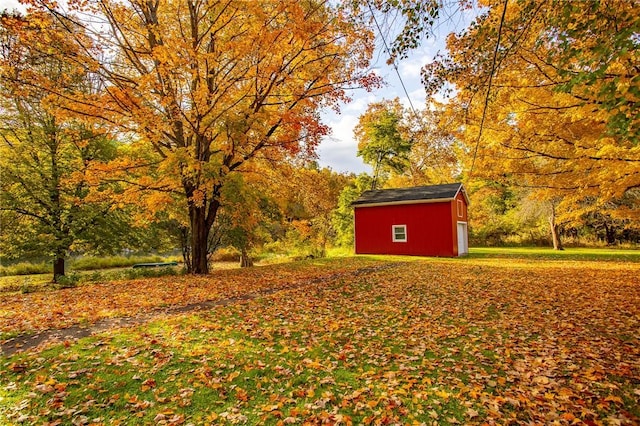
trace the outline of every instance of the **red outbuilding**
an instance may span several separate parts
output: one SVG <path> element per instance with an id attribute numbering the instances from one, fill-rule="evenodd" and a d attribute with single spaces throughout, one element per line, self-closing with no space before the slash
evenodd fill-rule
<path id="1" fill-rule="evenodd" d="M 355 253 L 360 254 L 387 254 L 452 257 L 468 254 L 467 208 L 469 201 L 462 183 L 450 184 L 366 191 L 352 204 L 355 211 Z"/>

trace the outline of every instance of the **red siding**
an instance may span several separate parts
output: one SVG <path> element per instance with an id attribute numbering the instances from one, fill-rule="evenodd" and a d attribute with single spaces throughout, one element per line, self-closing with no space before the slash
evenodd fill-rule
<path id="1" fill-rule="evenodd" d="M 457 256 L 457 225 L 456 200 L 443 202 L 363 207 L 355 207 L 355 251 L 359 254 L 393 254 L 439 256 Z M 407 242 L 392 242 L 392 225 L 407 225 Z M 465 222 L 466 220 L 466 202 L 465 204 Z"/>
<path id="2" fill-rule="evenodd" d="M 466 200 L 462 192 L 459 192 L 456 198 L 453 203 L 452 216 L 456 221 L 467 222 L 467 207 Z M 458 213 L 458 201 L 461 202 L 462 208 L 462 217 Z"/>
<path id="3" fill-rule="evenodd" d="M 453 242 L 453 248 L 454 256 L 459 256 L 458 247 L 457 222 L 467 222 L 467 206 L 466 201 L 463 194 L 459 192 L 456 197 L 451 203 L 451 219 Z"/>

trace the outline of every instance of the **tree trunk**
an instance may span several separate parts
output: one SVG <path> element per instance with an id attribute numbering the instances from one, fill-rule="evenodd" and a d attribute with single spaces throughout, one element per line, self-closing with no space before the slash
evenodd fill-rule
<path id="1" fill-rule="evenodd" d="M 552 203 L 551 209 L 551 213 L 549 217 L 549 221 L 552 238 L 554 250 L 564 250 L 562 243 L 560 238 L 559 227 L 555 219 L 555 207 Z"/>
<path id="2" fill-rule="evenodd" d="M 325 258 L 326 256 L 326 250 L 327 242 L 326 233 L 323 233 L 322 238 L 321 236 L 321 241 L 320 250 L 321 248 L 320 256 L 321 258 Z"/>
<path id="3" fill-rule="evenodd" d="M 189 209 L 191 229 L 191 268 L 190 272 L 194 274 L 207 274 L 209 271 L 208 267 L 209 253 L 208 241 L 210 232 L 220 205 L 218 200 L 213 200 L 201 206 L 196 206 L 192 204 L 189 205 Z"/>
<path id="4" fill-rule="evenodd" d="M 371 190 L 375 190 L 377 189 L 378 181 L 380 170 L 380 165 L 382 157 L 382 152 L 378 152 L 378 158 L 374 166 L 374 170 L 373 177 L 371 183 Z"/>
<path id="5" fill-rule="evenodd" d="M 53 282 L 56 283 L 58 282 L 58 277 L 60 276 L 64 276 L 65 274 L 65 259 L 64 255 L 57 255 L 54 257 L 53 264 Z"/>
<path id="6" fill-rule="evenodd" d="M 615 230 L 614 226 L 609 226 L 609 225 L 605 223 L 604 225 L 607 245 L 610 246 L 615 244 Z"/>
<path id="7" fill-rule="evenodd" d="M 242 268 L 247 267 L 251 267 L 253 266 L 253 262 L 248 253 L 245 247 L 243 247 L 241 251 L 240 263 L 240 267 Z"/>
<path id="8" fill-rule="evenodd" d="M 553 248 L 556 250 L 564 250 L 561 240 L 559 232 L 559 228 L 557 224 L 553 224 L 551 225 L 551 229 L 553 244 Z"/>
<path id="9" fill-rule="evenodd" d="M 181 246 L 183 261 L 184 266 L 187 271 L 191 271 L 192 267 L 190 237 L 189 228 L 185 226 L 180 226 L 179 229 L 180 242 Z"/>
<path id="10" fill-rule="evenodd" d="M 191 212 L 191 256 L 192 268 L 190 272 L 194 274 L 208 274 L 208 252 L 207 248 L 208 236 L 210 228 L 207 227 L 205 210 L 204 207 L 192 207 Z"/>

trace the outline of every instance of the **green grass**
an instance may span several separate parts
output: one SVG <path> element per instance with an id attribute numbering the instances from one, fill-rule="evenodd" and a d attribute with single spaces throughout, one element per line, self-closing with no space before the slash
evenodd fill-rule
<path id="1" fill-rule="evenodd" d="M 36 274 L 34 275 L 0 276 L 0 293 L 15 292 L 21 292 L 26 293 L 45 289 L 52 281 L 52 274 Z"/>
<path id="2" fill-rule="evenodd" d="M 82 271 L 108 269 L 128 267 L 138 263 L 151 263 L 160 262 L 181 261 L 181 257 L 173 256 L 103 256 L 99 257 L 95 256 L 88 256 L 86 257 L 70 258 L 67 262 L 66 269 L 69 271 Z M 51 273 L 52 267 L 51 263 L 42 262 L 38 263 L 26 262 L 22 262 L 11 265 L 0 266 L 0 276 L 30 275 Z"/>
<path id="3" fill-rule="evenodd" d="M 345 277 L 329 278 L 302 287 L 200 313 L 166 317 L 143 326 L 116 330 L 74 343 L 50 347 L 42 352 L 4 357 L 0 363 L 0 423 L 39 424 L 59 420 L 65 425 L 98 419 L 97 423 L 146 424 L 165 423 L 222 424 L 334 423 L 373 424 L 509 424 L 522 423 L 543 424 L 553 417 L 560 424 L 571 424 L 575 420 L 596 424 L 628 417 L 631 425 L 640 417 L 634 372 L 640 365 L 637 359 L 640 291 L 631 278 L 637 275 L 639 265 L 625 262 L 592 263 L 593 251 L 579 261 L 565 264 L 548 257 L 519 256 L 511 249 L 512 258 L 505 262 L 503 253 L 458 259 L 429 259 L 413 257 L 388 257 L 381 261 L 412 260 L 393 267 Z M 259 269 L 261 278 L 278 286 L 284 271 L 306 271 L 316 267 L 356 264 L 365 257 L 311 260 Z M 242 274 L 226 276 L 243 289 Z"/>
<path id="4" fill-rule="evenodd" d="M 640 249 L 596 248 L 568 248 L 559 251 L 548 247 L 471 247 L 468 255 L 457 258 L 447 258 L 395 255 L 358 255 L 360 257 L 384 261 L 405 261 L 409 262 L 426 260 L 439 261 L 450 259 L 458 262 L 467 259 L 473 260 L 478 259 L 509 259 L 522 261 L 535 260 L 587 261 L 605 261 L 640 262 Z M 353 250 L 339 248 L 330 250 L 327 257 L 344 257 L 353 256 Z"/>
<path id="5" fill-rule="evenodd" d="M 129 268 L 136 263 L 147 263 L 180 261 L 181 259 L 175 256 L 115 256 L 95 257 L 88 257 L 72 258 L 67 262 L 66 271 L 66 276 L 63 280 L 63 286 L 71 286 L 89 282 L 110 281 L 175 274 L 179 272 L 180 268 L 143 269 L 133 271 Z M 23 262 L 12 265 L 0 266 L 0 292 L 21 292 L 26 293 L 60 287 L 52 284 L 52 265 L 48 263 L 38 263 Z"/>
<path id="6" fill-rule="evenodd" d="M 4 266 L 0 266 L 0 277 L 5 276 L 28 275 L 40 274 L 49 273 L 52 269 L 52 265 L 44 262 L 37 263 L 27 262 L 21 262 L 12 265 Z"/>
<path id="7" fill-rule="evenodd" d="M 20 292 L 25 293 L 54 290 L 59 288 L 72 287 L 97 282 L 104 282 L 155 277 L 170 275 L 176 275 L 182 273 L 181 267 L 176 267 L 146 268 L 133 269 L 129 267 L 105 269 L 101 270 L 69 271 L 58 284 L 51 283 L 53 278 L 51 273 L 44 274 L 5 276 L 0 276 L 0 293 Z"/>
<path id="8" fill-rule="evenodd" d="M 623 261 L 640 262 L 640 250 L 628 249 L 604 248 L 567 248 L 563 250 L 554 250 L 551 248 L 529 247 L 471 247 L 469 255 L 470 258 L 511 258 L 549 260 L 601 261 Z"/>
<path id="9" fill-rule="evenodd" d="M 24 373 L 8 373 L 12 382 L 29 383 L 39 395 L 22 386 L 18 392 L 0 391 L 0 399 L 5 405 L 0 410 L 0 417 L 15 419 L 20 416 L 34 422 L 59 418 L 71 421 L 82 416 L 92 419 L 140 423 L 151 423 L 165 412 L 167 420 L 176 413 L 196 424 L 209 422 L 259 424 L 273 424 L 284 418 L 311 418 L 313 423 L 319 423 L 323 417 L 329 418 L 328 409 L 336 412 L 338 416 L 347 415 L 356 422 L 375 417 L 378 410 L 385 410 L 387 418 L 400 420 L 403 410 L 421 411 L 409 398 L 404 406 L 393 406 L 384 386 L 372 386 L 370 381 L 385 378 L 377 371 L 377 360 L 359 361 L 361 365 L 336 360 L 325 340 L 310 343 L 308 334 L 300 331 L 288 335 L 286 339 L 243 331 L 243 318 L 232 313 L 224 317 L 205 314 L 152 323 L 148 327 L 83 340 L 71 348 L 55 347 L 45 351 L 36 358 L 21 356 L 13 357 L 8 370 L 27 369 Z M 436 401 L 439 409 L 453 418 L 464 418 L 464 409 L 453 399 L 454 389 L 438 388 L 439 395 L 425 396 L 426 400 Z M 418 368 L 421 362 L 417 359 L 401 365 L 390 366 L 387 374 L 392 375 L 404 368 Z M 361 413 L 340 409 L 341 404 L 361 404 Z M 265 331 L 278 324 L 278 320 L 267 320 L 259 326 Z M 62 393 L 60 405 L 52 410 L 51 397 Z M 429 420 L 430 414 L 411 414 L 417 420 Z M 18 410 L 21 401 L 28 401 L 27 409 Z M 424 377 L 414 374 L 412 380 L 425 381 Z"/>
<path id="10" fill-rule="evenodd" d="M 640 262 L 640 250 L 607 248 L 568 248 L 559 252 L 551 248 L 529 247 L 472 247 L 468 256 L 451 260 L 458 261 L 472 261 L 476 259 L 507 259 L 524 261 L 531 260 L 599 261 L 615 261 Z M 70 260 L 68 270 L 69 274 L 75 275 L 74 281 L 80 283 L 121 280 L 139 277 L 172 274 L 178 270 L 152 270 L 135 273 L 125 269 L 137 263 L 175 261 L 180 259 L 173 257 L 149 256 L 135 256 L 129 257 L 118 256 L 114 257 L 87 257 Z M 45 263 L 35 264 L 24 262 L 14 265 L 0 267 L 0 292 L 27 292 L 38 291 L 48 288 L 52 278 L 50 271 L 51 266 Z M 409 262 L 426 260 L 439 261 L 444 259 L 415 256 L 364 255 L 360 257 L 383 261 L 394 261 Z M 266 254 L 256 258 L 256 265 L 268 265 L 292 262 L 287 256 Z M 332 248 L 327 251 L 327 259 L 342 258 L 353 256 L 352 249 L 342 248 Z M 213 269 L 225 269 L 238 267 L 235 262 L 216 262 Z M 322 262 L 322 259 L 313 259 L 307 262 Z"/>
<path id="11" fill-rule="evenodd" d="M 423 256 L 391 255 L 358 255 L 358 257 L 383 261 L 417 262 L 424 261 L 439 262 L 443 261 L 460 262 L 473 262 L 477 260 L 496 260 L 501 259 L 517 261 L 569 261 L 640 262 L 640 249 L 591 248 L 569 248 L 559 251 L 551 248 L 529 247 L 471 247 L 468 255 L 454 258 L 427 257 Z M 335 257 L 342 257 L 341 254 Z"/>

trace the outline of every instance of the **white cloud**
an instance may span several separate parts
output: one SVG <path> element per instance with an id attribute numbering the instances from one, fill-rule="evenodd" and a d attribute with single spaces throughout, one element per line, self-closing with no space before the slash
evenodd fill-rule
<path id="1" fill-rule="evenodd" d="M 358 91 L 350 94 L 354 100 L 350 103 L 345 105 L 341 108 L 343 114 L 336 114 L 327 110 L 323 115 L 324 122 L 332 128 L 332 134 L 324 139 L 317 149 L 320 165 L 331 167 L 334 171 L 359 173 L 364 172 L 371 172 L 371 167 L 363 163 L 357 155 L 357 144 L 353 135 L 353 129 L 356 125 L 361 114 L 365 112 L 369 104 L 382 101 L 384 99 L 390 100 L 398 97 L 405 107 L 409 107 L 409 97 L 414 107 L 419 110 L 425 107 L 425 93 L 420 81 L 419 69 L 423 64 L 423 56 L 417 56 L 407 60 L 406 76 L 401 73 L 402 79 L 409 93 L 408 99 L 395 71 L 391 66 L 380 66 L 379 73 L 388 82 L 385 86 L 373 92 Z M 415 67 L 414 71 L 410 71 L 410 67 Z M 409 76 L 412 72 L 415 76 Z"/>
<path id="2" fill-rule="evenodd" d="M 18 0 L 0 0 L 0 11 L 4 11 L 6 10 L 11 11 L 15 10 L 24 11 L 26 10 L 25 6 L 20 4 Z"/>
<path id="3" fill-rule="evenodd" d="M 400 74 L 403 79 L 420 80 L 420 71 L 424 65 L 432 60 L 433 55 L 423 53 L 423 54 L 412 57 L 402 61 L 399 63 L 398 67 Z"/>
<path id="4" fill-rule="evenodd" d="M 325 121 L 333 130 L 332 134 L 324 138 L 318 147 L 317 151 L 319 158 L 319 164 L 323 167 L 329 167 L 338 172 L 351 172 L 356 173 L 367 172 L 371 173 L 371 168 L 363 163 L 361 159 L 357 156 L 357 143 L 354 138 L 352 129 L 356 126 L 360 112 L 356 114 L 327 114 Z"/>
<path id="5" fill-rule="evenodd" d="M 365 112 L 369 104 L 375 102 L 382 100 L 376 93 L 370 92 L 364 92 L 362 93 L 356 93 L 352 94 L 353 101 L 345 105 L 341 109 L 342 111 L 355 114 L 358 116 Z"/>
<path id="6" fill-rule="evenodd" d="M 426 96 L 425 89 L 421 86 L 420 86 L 409 92 L 409 98 L 405 96 L 400 99 L 402 104 L 406 107 L 410 106 L 408 99 L 410 99 L 413 106 L 416 110 L 420 110 L 425 109 L 426 105 Z"/>
<path id="7" fill-rule="evenodd" d="M 444 51 L 446 34 L 451 30 L 449 23 L 436 29 L 437 33 L 424 40 L 421 47 L 409 53 L 409 57 L 398 63 L 399 78 L 395 69 L 384 62 L 385 56 L 378 51 L 374 54 L 375 72 L 386 80 L 386 85 L 371 93 L 360 91 L 351 93 L 353 102 L 342 107 L 343 115 L 336 115 L 328 112 L 323 114 L 324 121 L 333 129 L 333 134 L 325 139 L 318 148 L 319 161 L 322 166 L 328 166 L 337 171 L 348 171 L 358 173 L 364 171 L 371 172 L 371 168 L 363 163 L 357 155 L 357 144 L 353 137 L 353 128 L 357 123 L 358 117 L 365 112 L 368 105 L 373 102 L 378 102 L 384 99 L 390 100 L 397 97 L 405 107 L 410 107 L 409 99 L 417 111 L 426 108 L 426 94 L 421 82 L 420 70 L 426 64 L 433 60 L 438 51 Z M 400 79 L 408 91 L 408 97 L 402 85 Z M 463 21 L 460 25 L 465 26 Z"/>

